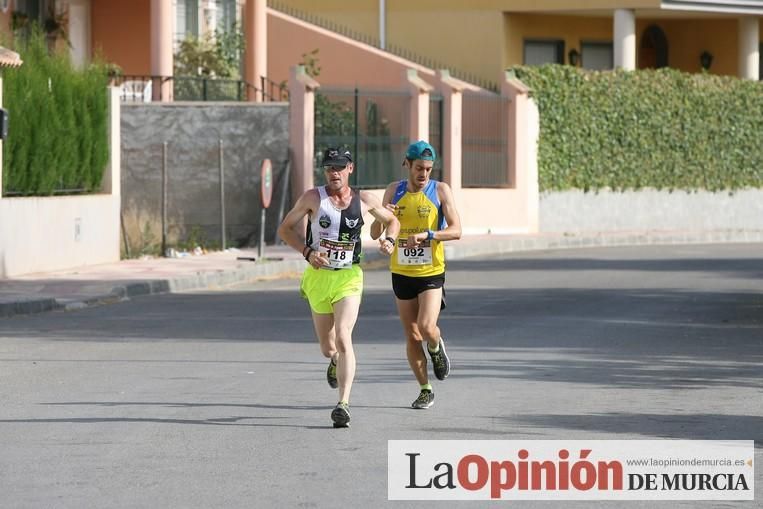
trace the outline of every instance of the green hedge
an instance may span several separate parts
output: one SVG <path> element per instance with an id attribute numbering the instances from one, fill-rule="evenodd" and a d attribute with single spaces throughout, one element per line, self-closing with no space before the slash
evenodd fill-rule
<path id="1" fill-rule="evenodd" d="M 15 47 L 24 62 L 21 67 L 4 71 L 3 105 L 9 112 L 9 134 L 3 149 L 3 192 L 8 195 L 48 195 L 99 191 L 109 156 L 108 127 L 107 75 L 105 66 L 94 65 L 83 71 L 74 70 L 66 53 L 49 54 L 46 38 L 37 31 Z"/>
<path id="2" fill-rule="evenodd" d="M 718 191 L 763 187 L 763 83 L 705 74 L 689 74 L 670 69 L 604 72 L 591 72 L 568 66 L 549 65 L 541 67 L 518 67 L 513 69 L 520 80 L 530 87 L 540 110 L 539 175 L 540 190 L 561 190 L 573 188 L 587 190 L 610 189 L 619 190 L 644 188 Z"/>

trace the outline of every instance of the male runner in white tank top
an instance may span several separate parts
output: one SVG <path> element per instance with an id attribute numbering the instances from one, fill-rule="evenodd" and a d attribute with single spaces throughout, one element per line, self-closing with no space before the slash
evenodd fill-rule
<path id="1" fill-rule="evenodd" d="M 361 247 L 360 235 L 364 212 L 369 212 L 373 218 L 386 226 L 387 237 L 379 240 L 379 250 L 387 256 L 393 251 L 400 225 L 394 215 L 383 207 L 379 198 L 370 192 L 352 189 L 349 185 L 349 177 L 354 170 L 350 151 L 330 148 L 323 153 L 322 165 L 325 171 L 326 185 L 306 191 L 285 217 L 277 233 L 290 246 L 301 253 L 309 264 L 302 277 L 301 292 L 310 305 L 315 329 L 323 355 L 331 359 L 326 373 L 329 386 L 339 389 L 339 402 L 330 414 L 335 427 L 347 427 L 350 421 L 349 400 L 356 365 L 352 341 L 352 332 L 357 319 L 363 287 L 363 273 L 359 266 Z M 309 217 L 305 239 L 294 229 L 302 224 L 304 217 Z"/>

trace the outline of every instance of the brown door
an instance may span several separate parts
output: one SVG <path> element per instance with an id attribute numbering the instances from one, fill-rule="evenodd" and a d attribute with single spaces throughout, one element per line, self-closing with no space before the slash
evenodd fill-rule
<path id="1" fill-rule="evenodd" d="M 651 25 L 644 30 L 642 35 L 638 55 L 638 68 L 644 69 L 648 68 L 655 69 L 668 66 L 668 44 L 667 39 L 662 29 L 656 25 Z"/>

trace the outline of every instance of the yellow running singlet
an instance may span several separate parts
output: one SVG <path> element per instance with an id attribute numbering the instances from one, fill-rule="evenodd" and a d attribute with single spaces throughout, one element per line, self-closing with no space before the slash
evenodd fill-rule
<path id="1" fill-rule="evenodd" d="M 397 206 L 395 213 L 401 225 L 400 233 L 397 244 L 390 258 L 390 269 L 392 273 L 415 277 L 422 277 L 438 275 L 444 273 L 445 269 L 444 248 L 441 241 L 432 240 L 422 242 L 418 248 L 405 248 L 406 240 L 409 234 L 414 234 L 430 230 L 437 231 L 445 227 L 445 222 L 437 192 L 437 181 L 431 180 L 421 192 L 412 193 L 407 190 L 408 180 L 402 180 L 398 184 L 391 202 Z"/>

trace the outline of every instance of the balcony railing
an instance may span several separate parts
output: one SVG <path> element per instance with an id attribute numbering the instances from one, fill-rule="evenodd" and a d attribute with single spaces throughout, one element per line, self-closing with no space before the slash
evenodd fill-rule
<path id="1" fill-rule="evenodd" d="M 221 78 L 204 77 L 127 75 L 112 76 L 112 85 L 121 87 L 121 101 L 126 102 L 162 102 L 170 100 L 177 101 L 247 101 L 250 95 L 259 95 L 264 102 L 279 102 L 288 101 L 288 91 L 285 83 L 276 83 L 262 76 L 258 87 L 246 81 Z"/>

